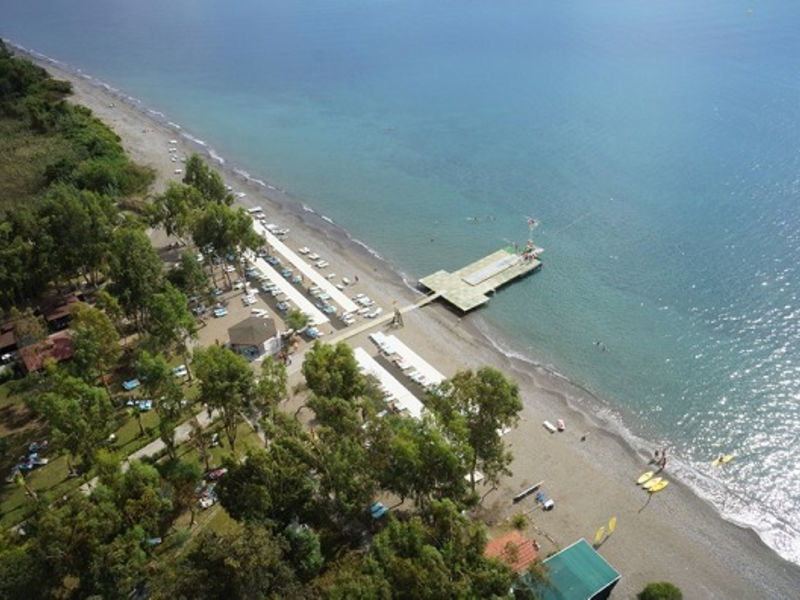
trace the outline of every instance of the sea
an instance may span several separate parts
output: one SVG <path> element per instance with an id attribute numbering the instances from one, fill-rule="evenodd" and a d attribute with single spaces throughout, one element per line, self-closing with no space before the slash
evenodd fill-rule
<path id="1" fill-rule="evenodd" d="M 543 271 L 500 291 L 479 314 L 495 344 L 509 354 L 563 375 L 599 398 L 606 415 L 639 447 L 667 447 L 671 468 L 728 519 L 753 529 L 781 556 L 800 564 L 800 69 L 800 2 L 737 0 L 673 1 L 415 0 L 0 0 L 0 35 L 106 83 L 207 145 L 216 157 L 283 190 L 365 242 L 411 280 L 442 268 L 457 268 L 501 246 L 533 240 L 545 249 Z M 724 469 L 710 464 L 719 453 L 736 455 Z M 528 217 L 541 223 L 529 233 Z"/>

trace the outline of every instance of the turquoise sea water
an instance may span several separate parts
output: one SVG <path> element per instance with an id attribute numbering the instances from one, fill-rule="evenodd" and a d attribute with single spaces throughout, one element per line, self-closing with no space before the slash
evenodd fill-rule
<path id="1" fill-rule="evenodd" d="M 544 271 L 499 293 L 481 314 L 498 329 L 501 345 L 550 366 L 598 394 L 633 435 L 670 447 L 677 471 L 732 519 L 755 528 L 781 554 L 800 563 L 800 87 L 800 3 L 726 0 L 655 2 L 534 1 L 256 0 L 138 0 L 0 0 L 0 35 L 94 75 L 166 114 L 231 162 L 286 189 L 369 244 L 414 279 L 440 268 L 455 268 L 509 241 L 525 241 L 527 214 L 543 222 L 534 237 L 546 250 Z M 722 471 L 708 463 L 720 452 L 734 452 L 738 458 Z M 595 340 L 602 340 L 610 351 L 599 352 Z"/>

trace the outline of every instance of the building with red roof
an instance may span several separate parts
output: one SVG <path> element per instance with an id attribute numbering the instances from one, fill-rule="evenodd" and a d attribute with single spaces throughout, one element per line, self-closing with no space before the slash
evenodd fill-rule
<path id="1" fill-rule="evenodd" d="M 488 558 L 497 558 L 509 565 L 512 569 L 518 573 L 524 572 L 530 564 L 537 561 L 539 557 L 532 541 L 522 535 L 519 531 L 513 530 L 508 534 L 492 540 L 487 543 L 484 553 Z"/>
<path id="2" fill-rule="evenodd" d="M 51 359 L 60 362 L 70 359 L 74 354 L 74 346 L 69 331 L 63 331 L 52 335 L 40 342 L 23 347 L 19 351 L 20 357 L 27 372 L 33 372 L 42 369 L 47 360 Z"/>

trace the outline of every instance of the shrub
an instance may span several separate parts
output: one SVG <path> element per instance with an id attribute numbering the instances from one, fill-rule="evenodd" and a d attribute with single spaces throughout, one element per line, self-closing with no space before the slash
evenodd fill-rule
<path id="1" fill-rule="evenodd" d="M 513 528 L 517 530 L 522 531 L 526 529 L 529 523 L 527 516 L 523 513 L 517 513 L 511 517 L 511 524 Z"/>
<path id="2" fill-rule="evenodd" d="M 673 584 L 668 582 L 649 583 L 637 596 L 637 600 L 682 600 L 683 596 L 681 590 Z"/>

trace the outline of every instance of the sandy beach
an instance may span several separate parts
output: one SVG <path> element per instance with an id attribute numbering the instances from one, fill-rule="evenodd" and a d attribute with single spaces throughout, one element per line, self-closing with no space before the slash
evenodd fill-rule
<path id="1" fill-rule="evenodd" d="M 512 515 L 525 511 L 534 523 L 533 533 L 546 555 L 583 537 L 592 542 L 596 530 L 613 516 L 617 519 L 616 531 L 599 546 L 599 552 L 623 575 L 612 597 L 631 598 L 650 581 L 670 581 L 682 588 L 685 598 L 798 598 L 800 567 L 778 557 L 755 533 L 723 520 L 713 508 L 670 475 L 668 464 L 665 475 L 671 482 L 667 489 L 651 497 L 636 486 L 635 479 L 647 468 L 652 449 L 635 449 L 604 424 L 576 410 L 584 391 L 555 375 L 502 354 L 481 332 L 480 312 L 462 318 L 437 303 L 405 314 L 403 328 L 391 331 L 445 375 L 487 364 L 496 366 L 518 381 L 525 408 L 519 427 L 505 436 L 515 455 L 512 476 L 486 495 L 481 516 L 494 531 L 500 531 Z M 285 193 L 249 182 L 229 166 L 210 160 L 236 192 L 247 194 L 238 200 L 246 206 L 262 206 L 272 222 L 291 229 L 285 241 L 291 248 L 309 247 L 331 263 L 330 270 L 359 283 L 346 290 L 349 295 L 359 292 L 369 293 L 386 312 L 395 302 L 404 307 L 421 297 L 398 273 L 396 269 L 366 250 L 344 232 Z M 55 77 L 73 82 L 73 101 L 86 106 L 118 133 L 133 161 L 157 169 L 156 193 L 171 180 L 180 181 L 183 163 L 171 161 L 170 140 L 177 140 L 178 157 L 205 150 L 174 128 L 149 118 L 142 108 L 94 82 L 52 63 L 38 59 Z M 549 513 L 536 510 L 532 497 L 514 506 L 510 500 L 518 491 L 543 480 L 542 489 L 557 503 Z M 237 313 L 212 321 L 200 332 L 203 343 L 225 338 L 227 328 L 248 311 L 236 300 Z M 551 434 L 541 426 L 543 420 L 565 419 L 566 432 Z M 377 356 L 377 349 L 363 332 L 348 341 Z M 299 359 L 290 368 L 293 383 L 299 379 Z M 479 257 L 464 256 L 464 264 Z M 330 336 L 330 327 L 321 329 Z"/>

